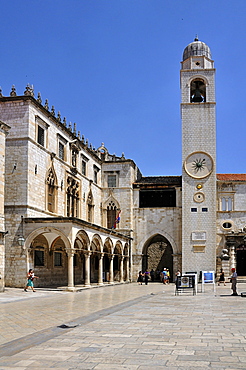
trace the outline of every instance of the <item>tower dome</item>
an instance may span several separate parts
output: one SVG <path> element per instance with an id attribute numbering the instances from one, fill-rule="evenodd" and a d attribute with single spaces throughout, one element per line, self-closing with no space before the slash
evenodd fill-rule
<path id="1" fill-rule="evenodd" d="M 210 59 L 212 59 L 212 57 L 210 49 L 204 42 L 199 41 L 197 37 L 196 37 L 193 42 L 188 45 L 184 50 L 183 55 L 183 61 L 187 59 L 191 56 L 205 56 Z"/>

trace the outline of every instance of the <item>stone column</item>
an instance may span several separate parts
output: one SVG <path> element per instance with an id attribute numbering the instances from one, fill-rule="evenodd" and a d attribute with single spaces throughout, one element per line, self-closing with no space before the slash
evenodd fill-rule
<path id="1" fill-rule="evenodd" d="M 67 250 L 68 260 L 68 288 L 66 288 L 70 291 L 74 291 L 74 266 L 73 262 L 74 252 L 73 250 L 69 250 L 68 252 Z"/>
<path id="2" fill-rule="evenodd" d="M 5 284 L 4 275 L 5 273 L 4 268 L 5 252 L 4 237 L 2 233 L 0 235 L 0 292 L 3 292 L 5 288 Z"/>
<path id="3" fill-rule="evenodd" d="M 129 257 L 127 257 L 129 256 L 125 257 L 126 261 L 126 282 L 129 282 Z"/>
<path id="4" fill-rule="evenodd" d="M 103 285 L 103 258 L 104 254 L 102 253 L 101 252 L 98 256 L 99 260 L 98 277 L 98 285 Z"/>
<path id="5" fill-rule="evenodd" d="M 114 284 L 114 276 L 113 263 L 114 255 L 109 255 L 110 263 L 110 267 L 109 271 L 110 275 L 109 273 L 110 276 L 109 281 L 110 284 Z"/>
<path id="6" fill-rule="evenodd" d="M 236 266 L 235 250 L 235 245 L 231 245 L 230 253 L 231 259 L 230 258 L 231 268 L 235 268 Z"/>
<path id="7" fill-rule="evenodd" d="M 5 183 L 5 149 L 6 137 L 10 128 L 8 125 L 0 121 L 0 292 L 3 292 L 5 288 L 5 243 L 4 239 L 5 231 L 5 222 L 4 205 Z"/>
<path id="8" fill-rule="evenodd" d="M 124 281 L 124 270 L 123 268 L 124 256 L 120 256 L 119 259 L 120 257 L 120 283 L 123 283 Z"/>
<path id="9" fill-rule="evenodd" d="M 90 282 L 90 257 L 91 253 L 90 251 L 86 251 L 84 252 L 85 260 L 85 286 L 89 286 L 91 285 Z"/>

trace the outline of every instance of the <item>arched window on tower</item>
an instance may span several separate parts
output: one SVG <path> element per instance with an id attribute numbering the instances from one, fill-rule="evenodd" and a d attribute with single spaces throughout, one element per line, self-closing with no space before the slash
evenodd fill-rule
<path id="1" fill-rule="evenodd" d="M 56 203 L 57 189 L 57 185 L 56 176 L 53 168 L 51 167 L 48 172 L 47 179 L 46 178 L 47 190 L 47 207 L 48 211 L 52 212 L 52 213 L 56 212 Z"/>
<path id="2" fill-rule="evenodd" d="M 193 79 L 190 86 L 190 101 L 191 103 L 196 102 L 206 102 L 206 86 L 204 82 L 204 80 L 200 79 Z"/>
<path id="3" fill-rule="evenodd" d="M 116 218 L 117 211 L 117 207 L 113 201 L 112 201 L 108 204 L 107 209 L 107 228 L 111 229 L 115 226 L 114 225 Z"/>

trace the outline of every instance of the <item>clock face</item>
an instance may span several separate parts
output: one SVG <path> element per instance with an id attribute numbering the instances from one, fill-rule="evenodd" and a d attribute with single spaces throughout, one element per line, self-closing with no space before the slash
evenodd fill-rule
<path id="1" fill-rule="evenodd" d="M 204 152 L 194 152 L 187 157 L 184 164 L 185 171 L 186 171 L 188 175 L 194 178 L 204 178 L 208 176 L 212 172 L 213 168 L 213 161 L 211 157 L 211 156 Z"/>

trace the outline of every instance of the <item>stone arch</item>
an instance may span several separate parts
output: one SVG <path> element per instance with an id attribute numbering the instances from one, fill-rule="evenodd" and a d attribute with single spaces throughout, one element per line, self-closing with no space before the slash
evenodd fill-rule
<path id="1" fill-rule="evenodd" d="M 154 270 L 155 279 L 160 281 L 160 272 L 165 268 L 169 269 L 170 273 L 171 281 L 174 273 L 173 268 L 173 248 L 169 240 L 162 234 L 160 233 L 151 236 L 144 244 L 142 251 L 142 271 L 150 270 L 148 271 Z"/>
<path id="2" fill-rule="evenodd" d="M 43 227 L 35 230 L 29 234 L 26 240 L 26 246 L 28 246 L 28 264 L 27 269 L 29 269 L 30 265 L 35 269 L 36 274 L 39 278 L 36 283 L 36 286 L 52 286 L 67 285 L 67 273 L 68 269 L 67 260 L 67 251 L 71 249 L 71 244 L 69 239 L 65 236 L 61 230 L 53 227 Z"/>
<path id="3" fill-rule="evenodd" d="M 89 250 L 90 248 L 90 240 L 88 235 L 84 230 L 80 230 L 77 234 L 75 240 L 75 241 L 79 247 L 80 250 Z"/>
<path id="4" fill-rule="evenodd" d="M 102 143 L 100 147 L 97 150 L 99 157 L 100 155 L 101 160 L 108 160 L 108 151 L 106 147 L 105 148 L 104 143 Z"/>
<path id="5" fill-rule="evenodd" d="M 129 256 L 129 247 L 128 243 L 125 243 L 123 250 L 123 255 L 125 256 Z"/>
<path id="6" fill-rule="evenodd" d="M 207 78 L 205 78 L 207 77 L 201 74 L 197 74 L 194 76 L 190 77 L 188 82 L 188 86 L 190 86 L 192 81 L 195 79 L 200 79 L 204 81 L 207 87 L 209 84 L 209 82 Z"/>
<path id="7" fill-rule="evenodd" d="M 109 281 L 110 269 L 110 261 L 113 251 L 113 243 L 110 237 L 107 237 L 104 242 L 103 247 L 103 265 L 104 277 L 104 281 Z"/>
<path id="8" fill-rule="evenodd" d="M 150 237 L 146 235 L 141 240 L 138 245 L 139 247 L 138 249 L 139 255 L 142 251 L 143 253 L 144 246 L 153 236 L 157 235 L 161 235 L 169 241 L 172 246 L 174 254 L 177 254 L 181 252 L 176 241 L 174 239 L 170 234 L 160 229 L 155 229 L 155 232 Z"/>
<path id="9" fill-rule="evenodd" d="M 113 264 L 114 276 L 114 280 L 119 281 L 120 281 L 121 275 L 120 267 L 123 262 L 122 258 L 123 256 L 123 247 L 121 242 L 119 241 L 116 242 L 113 252 L 114 254 Z"/>
<path id="10" fill-rule="evenodd" d="M 105 240 L 103 247 L 103 251 L 104 253 L 108 253 L 112 254 L 113 252 L 113 243 L 110 237 L 107 237 Z"/>
<path id="11" fill-rule="evenodd" d="M 189 86 L 190 88 L 190 101 L 191 103 L 196 102 L 206 102 L 206 91 L 208 83 L 207 79 L 203 76 L 197 76 L 197 75 L 191 79 L 190 80 Z"/>
<path id="12" fill-rule="evenodd" d="M 52 244 L 53 241 L 59 236 L 63 241 L 65 245 L 66 249 L 66 250 L 71 248 L 71 242 L 70 240 L 60 229 L 52 227 L 40 227 L 42 228 L 38 228 L 30 233 L 26 238 L 25 243 L 25 247 L 27 248 L 31 247 L 33 240 L 39 235 L 44 235 L 47 240 L 49 244 L 49 249 Z"/>
<path id="13" fill-rule="evenodd" d="M 95 251 L 99 252 L 102 252 L 102 247 L 103 245 L 101 237 L 97 234 L 94 234 L 91 242 L 90 249 L 93 253 Z"/>
<path id="14" fill-rule="evenodd" d="M 122 255 L 123 253 L 123 246 L 121 242 L 121 241 L 118 240 L 115 245 L 114 250 L 114 252 L 112 253 Z"/>

